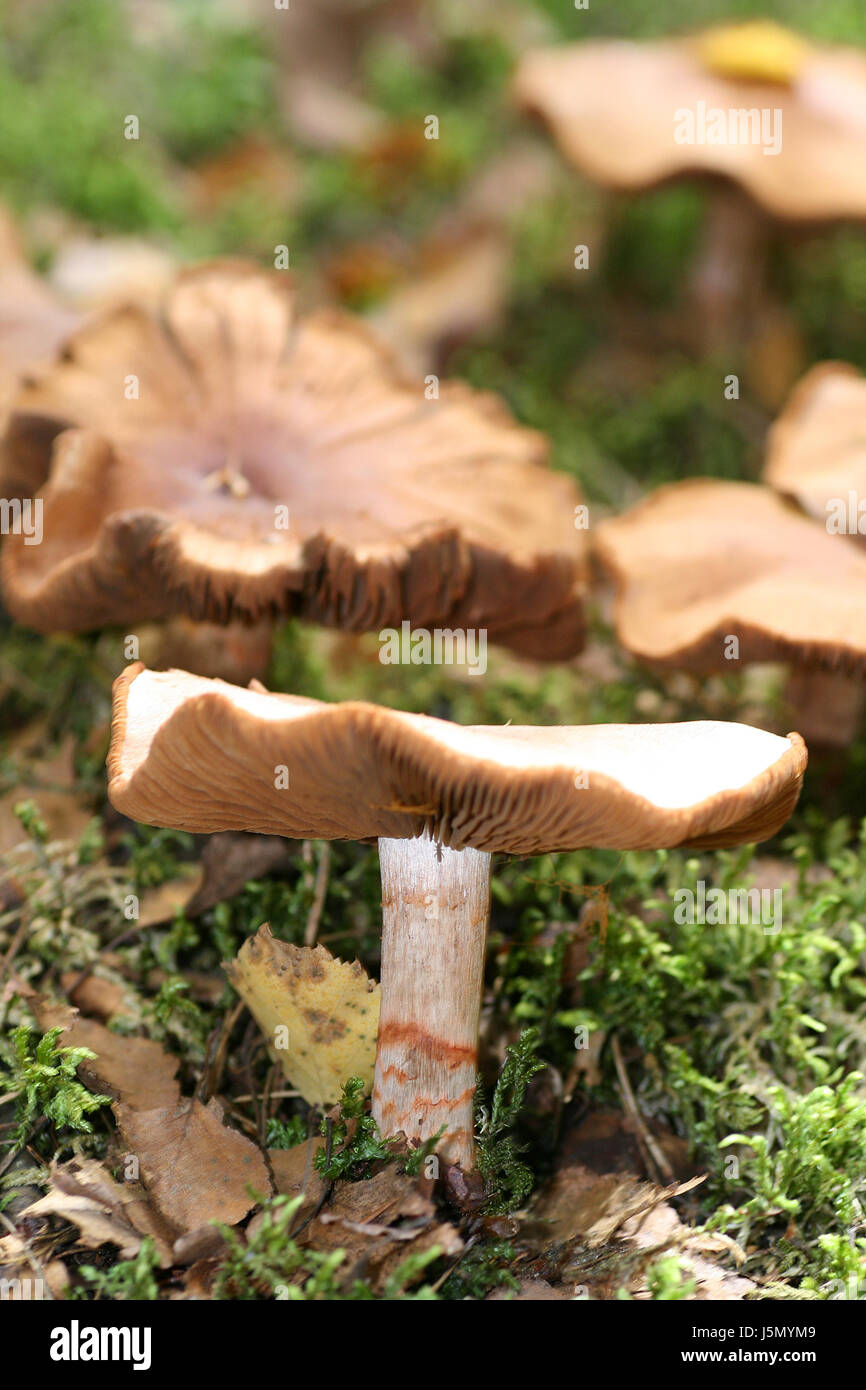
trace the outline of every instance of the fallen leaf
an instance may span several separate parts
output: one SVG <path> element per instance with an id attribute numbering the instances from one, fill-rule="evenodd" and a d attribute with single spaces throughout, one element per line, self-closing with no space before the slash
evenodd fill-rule
<path id="1" fill-rule="evenodd" d="M 205 1260 L 210 1260 L 223 1253 L 226 1248 L 226 1240 L 220 1229 L 213 1225 L 205 1225 L 177 1238 L 172 1247 L 173 1260 L 175 1264 L 191 1266 Z"/>
<path id="2" fill-rule="evenodd" d="M 701 1234 L 684 1225 L 669 1201 L 689 1191 L 705 1180 L 700 1176 L 662 1188 L 625 1172 L 598 1174 L 578 1163 L 559 1170 L 534 1201 L 531 1219 L 521 1231 L 521 1241 L 535 1254 L 530 1273 L 559 1283 L 572 1284 L 593 1298 L 611 1298 L 621 1286 L 637 1298 L 649 1297 L 645 1270 L 665 1255 L 679 1255 L 685 1263 L 684 1277 L 696 1280 L 696 1299 L 741 1300 L 754 1286 L 752 1282 L 705 1258 L 710 1252 L 743 1260 L 743 1252 L 728 1238 Z"/>
<path id="3" fill-rule="evenodd" d="M 154 925 L 170 920 L 179 909 L 192 918 L 238 893 L 248 881 L 266 876 L 287 861 L 290 842 L 280 837 L 237 832 L 225 832 L 208 836 L 198 866 L 186 866 L 186 872 L 159 886 L 145 891 L 140 899 L 138 927 Z"/>
<path id="4" fill-rule="evenodd" d="M 225 967 L 231 983 L 243 999 L 265 1036 L 270 1054 L 279 1063 L 288 1079 L 310 1105 L 330 1106 L 339 1100 L 343 1085 L 351 1077 L 362 1077 L 367 1091 L 372 1087 L 379 1011 L 379 986 L 368 977 L 359 962 L 340 962 L 324 946 L 302 947 L 274 939 L 267 923 L 243 945 L 236 958 Z"/>
<path id="5" fill-rule="evenodd" d="M 592 1109 L 578 1124 L 563 1135 L 559 1151 L 559 1160 L 562 1167 L 580 1164 L 598 1174 L 609 1174 L 615 1172 L 646 1176 L 644 1152 L 639 1141 L 641 1137 L 633 1120 L 620 1110 Z M 686 1142 L 653 1116 L 642 1116 L 642 1125 L 664 1157 L 673 1178 L 685 1180 L 693 1173 Z"/>
<path id="6" fill-rule="evenodd" d="M 337 1225 L 345 1229 L 353 1229 L 360 1234 L 379 1234 L 397 1221 L 410 1221 L 416 1228 L 419 1223 L 429 1224 L 435 1213 L 435 1206 L 429 1192 L 424 1190 L 421 1180 L 399 1172 L 394 1165 L 389 1165 L 372 1178 L 363 1181 L 339 1184 L 326 1211 L 321 1214 L 310 1229 L 309 1241 L 319 1248 L 331 1248 L 342 1243 L 340 1231 L 332 1232 L 326 1228 Z M 376 1231 L 367 1231 L 368 1226 Z"/>
<path id="7" fill-rule="evenodd" d="M 327 1206 L 298 1236 L 298 1243 L 322 1251 L 345 1250 L 345 1258 L 340 1270 L 340 1279 L 347 1283 L 356 1277 L 365 1279 L 375 1294 L 383 1292 L 387 1281 L 406 1260 L 436 1246 L 444 1257 L 454 1257 L 464 1249 L 463 1242 L 455 1227 L 448 1223 L 437 1221 L 431 1182 L 398 1171 L 394 1165 L 388 1165 L 372 1178 L 356 1182 L 338 1183 Z"/>
<path id="8" fill-rule="evenodd" d="M 138 1158 L 141 1179 L 154 1208 L 180 1234 L 186 1234 L 215 1220 L 232 1227 L 250 1211 L 257 1199 L 249 1193 L 268 1195 L 273 1187 L 264 1157 L 257 1146 L 236 1130 L 224 1126 L 222 1107 L 213 1099 L 206 1107 L 196 1100 L 184 1100 L 171 1107 L 141 1111 L 120 1103 L 114 1106 L 119 1128 L 127 1149 Z"/>
<path id="9" fill-rule="evenodd" d="M 87 1048 L 96 1054 L 94 1059 L 82 1062 L 78 1069 L 82 1082 L 94 1091 L 107 1094 L 131 1108 L 149 1110 L 175 1105 L 181 1096 L 176 1078 L 180 1061 L 152 1040 L 113 1033 L 95 1020 L 82 1018 L 75 1009 L 38 997 L 29 1001 L 42 1032 L 59 1026 L 63 1031 L 60 1045 Z"/>
<path id="10" fill-rule="evenodd" d="M 137 1181 L 116 1182 L 105 1165 L 92 1159 L 76 1158 L 66 1163 L 54 1163 L 50 1169 L 51 1185 L 49 1192 L 27 1208 L 21 1218 L 44 1218 L 55 1216 L 75 1225 L 79 1231 L 81 1244 L 93 1250 L 108 1242 L 118 1247 L 121 1259 L 131 1259 L 138 1253 L 145 1236 L 152 1239 L 162 1267 L 167 1269 L 172 1263 L 170 1233 L 157 1219 L 149 1206 L 145 1192 Z"/>
<path id="11" fill-rule="evenodd" d="M 188 866 L 188 871 L 159 885 L 145 890 L 140 896 L 138 916 L 136 920 L 138 929 L 157 925 L 172 920 L 178 911 L 187 911 L 189 904 L 202 886 L 203 877 L 201 869 L 197 866 Z"/>
<path id="12" fill-rule="evenodd" d="M 287 1149 L 269 1149 L 268 1156 L 274 1178 L 275 1189 L 278 1194 L 291 1197 L 302 1196 L 303 1200 L 298 1210 L 296 1221 L 301 1222 L 319 1203 L 328 1189 L 314 1165 L 315 1156 L 324 1146 L 324 1139 L 316 1137 Z"/>
<path id="13" fill-rule="evenodd" d="M 545 1280 L 533 1278 L 519 1280 L 518 1290 L 511 1290 L 507 1288 L 498 1288 L 486 1296 L 486 1301 L 570 1301 L 575 1297 L 570 1288 L 552 1285 Z"/>
<path id="14" fill-rule="evenodd" d="M 657 1205 L 694 1188 L 705 1179 L 701 1176 L 684 1183 L 675 1183 L 663 1188 L 640 1180 L 628 1173 L 597 1174 L 579 1163 L 559 1170 L 541 1193 L 533 1208 L 534 1215 L 550 1225 L 557 1241 L 569 1241 L 579 1238 L 590 1246 L 606 1245 L 625 1223 L 639 1214 L 645 1214 Z"/>
<path id="15" fill-rule="evenodd" d="M 129 1012 L 127 989 L 119 982 L 92 971 L 82 977 L 82 971 L 69 971 L 61 974 L 61 983 L 72 1005 L 84 1015 L 107 1023 L 111 1018 Z"/>
<path id="16" fill-rule="evenodd" d="M 27 834 L 13 810 L 21 802 L 31 800 L 35 802 L 53 841 L 78 840 L 94 816 L 90 800 L 77 789 L 74 766 L 75 741 L 71 737 L 58 747 L 46 753 L 41 747 L 42 726 L 38 725 L 25 731 L 18 742 L 10 741 L 7 752 L 14 763 L 17 781 L 14 787 L 0 796 L 0 855 L 6 854 L 28 840 Z"/>
<path id="17" fill-rule="evenodd" d="M 286 863 L 290 853 L 291 842 L 281 837 L 239 832 L 223 832 L 208 836 L 201 858 L 202 878 L 201 885 L 187 905 L 188 914 L 194 916 L 231 897 L 241 890 L 248 881 L 264 877 Z"/>

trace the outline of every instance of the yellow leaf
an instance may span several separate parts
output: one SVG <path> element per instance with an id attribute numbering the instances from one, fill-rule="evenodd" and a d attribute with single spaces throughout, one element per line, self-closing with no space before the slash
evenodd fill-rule
<path id="1" fill-rule="evenodd" d="M 379 985 L 368 977 L 358 960 L 350 963 L 335 958 L 324 946 L 301 947 L 275 939 L 266 923 L 243 946 L 234 960 L 225 967 L 234 987 L 245 1002 L 267 1040 L 269 1052 L 292 1084 L 310 1104 L 327 1106 L 336 1103 L 346 1081 L 353 1076 L 363 1078 L 367 1092 L 372 1088 L 380 1004 Z"/>
<path id="2" fill-rule="evenodd" d="M 706 68 L 724 77 L 789 85 L 798 78 L 809 56 L 811 46 L 798 35 L 770 21 L 755 21 L 709 29 L 697 38 L 697 50 L 701 61 Z"/>

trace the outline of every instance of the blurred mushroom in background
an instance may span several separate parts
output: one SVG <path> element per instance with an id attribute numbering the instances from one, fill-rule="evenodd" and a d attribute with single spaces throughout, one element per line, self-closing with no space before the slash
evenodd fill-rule
<path id="1" fill-rule="evenodd" d="M 841 362 L 821 363 L 810 370 L 798 384 L 770 431 L 763 479 L 778 492 L 795 500 L 806 512 L 823 522 L 830 533 L 866 538 L 866 379 L 856 368 Z"/>
<path id="2" fill-rule="evenodd" d="M 58 248 L 50 270 L 49 282 L 63 299 L 81 312 L 92 312 L 123 302 L 158 304 L 177 270 L 176 262 L 170 254 L 142 238 L 134 237 L 78 235 L 64 240 Z"/>
<path id="3" fill-rule="evenodd" d="M 29 266 L 19 237 L 9 216 L 0 208 L 0 428 L 5 420 L 25 370 L 51 357 L 79 322 L 79 315 L 63 304 Z M 27 476 L 16 476 L 15 472 L 3 471 L 0 475 L 0 490 L 6 499 L 28 496 Z"/>
<path id="4" fill-rule="evenodd" d="M 794 809 L 806 766 L 806 748 L 797 733 L 784 738 L 741 724 L 603 725 L 584 727 L 467 727 L 358 702 L 336 704 L 227 685 L 179 671 L 151 672 L 136 663 L 116 679 L 108 794 L 115 808 L 138 821 L 201 833 L 241 829 L 301 838 L 378 840 L 383 904 L 381 1003 L 372 1112 L 382 1132 L 421 1142 L 444 1130 L 439 1152 L 464 1168 L 474 1167 L 473 1112 L 490 897 L 491 853 L 532 855 L 555 850 L 593 848 L 627 849 L 731 846 L 773 836 Z"/>
<path id="5" fill-rule="evenodd" d="M 160 314 L 132 304 L 97 317 L 69 340 L 61 358 L 29 379 L 17 397 L 2 447 L 6 469 L 26 478 L 44 503 L 44 539 L 32 548 L 23 536 L 10 536 L 3 555 L 3 591 L 12 616 L 40 631 L 72 631 L 182 617 L 198 622 L 262 624 L 288 614 L 353 633 L 411 624 L 472 628 L 525 656 L 562 660 L 578 652 L 583 642 L 584 536 L 576 521 L 581 498 L 572 480 L 547 468 L 545 437 L 516 423 L 498 399 L 455 382 L 413 381 L 400 375 L 387 353 L 359 321 L 329 310 L 296 320 L 294 291 L 284 274 L 229 261 L 206 264 L 179 275 Z"/>
<path id="6" fill-rule="evenodd" d="M 631 194 L 674 180 L 699 178 L 709 183 L 702 244 L 690 279 L 696 326 L 706 349 L 725 347 L 750 334 L 767 304 L 767 262 L 770 235 L 795 224 L 811 225 L 866 218 L 866 55 L 852 48 L 814 44 L 773 23 L 754 21 L 656 41 L 601 40 L 531 51 L 519 62 L 513 87 L 519 106 L 544 120 L 567 159 L 601 187 Z"/>
<path id="7" fill-rule="evenodd" d="M 621 515 L 601 522 L 594 533 L 597 556 L 617 590 L 615 629 L 622 646 L 647 665 L 704 672 L 738 671 L 746 663 L 780 661 L 790 664 L 793 675 L 787 691 L 789 711 L 809 743 L 848 747 L 861 719 L 866 655 L 866 553 L 844 536 L 834 535 L 768 488 L 755 484 L 692 478 L 662 487 Z"/>

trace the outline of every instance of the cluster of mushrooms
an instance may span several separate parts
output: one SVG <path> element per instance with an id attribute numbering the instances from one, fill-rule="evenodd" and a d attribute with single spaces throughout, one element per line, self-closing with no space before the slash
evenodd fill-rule
<path id="1" fill-rule="evenodd" d="M 588 532 L 575 524 L 581 493 L 569 478 L 550 470 L 546 439 L 517 423 L 498 400 L 454 381 L 433 392 L 406 376 L 362 323 L 329 309 L 299 318 L 291 281 L 281 273 L 233 261 L 213 262 L 180 273 L 160 309 L 122 306 L 41 345 L 44 360 L 19 380 L 6 407 L 0 493 L 43 499 L 45 536 L 39 546 L 8 536 L 1 555 L 4 600 L 13 617 L 44 633 L 154 623 L 174 632 L 191 670 L 130 665 L 115 682 L 108 797 L 121 812 L 146 823 L 203 833 L 244 830 L 288 837 L 379 842 L 383 908 L 381 1007 L 372 1113 L 386 1136 L 404 1134 L 411 1144 L 444 1132 L 438 1148 L 445 1159 L 470 1169 L 492 857 L 587 848 L 648 849 L 758 842 L 773 835 L 794 809 L 805 770 L 804 740 L 730 722 L 585 727 L 468 727 L 359 702 L 324 704 L 301 693 L 269 693 L 260 680 L 273 624 L 287 615 L 354 633 L 400 627 L 484 629 L 490 640 L 534 661 L 571 661 L 584 645 L 584 605 L 594 558 L 619 592 L 615 630 L 623 646 L 646 664 L 724 670 L 732 635 L 739 644 L 739 662 L 785 661 L 815 677 L 854 684 L 866 664 L 866 553 L 861 536 L 824 525 L 828 501 L 866 488 L 866 381 L 837 363 L 816 368 L 799 387 L 771 433 L 764 484 L 704 480 L 674 483 Z M 866 62 L 764 32 L 653 44 L 583 44 L 528 56 L 515 78 L 519 101 L 542 114 L 570 159 L 603 183 L 632 190 L 686 171 L 742 187 L 763 210 L 785 219 L 866 214 Z M 672 137 L 671 109 L 698 101 L 784 107 L 785 158 L 775 162 L 745 147 L 691 147 L 688 170 Z M 208 641 L 184 648 L 177 626 Z M 249 685 L 213 678 L 241 668 Z"/>

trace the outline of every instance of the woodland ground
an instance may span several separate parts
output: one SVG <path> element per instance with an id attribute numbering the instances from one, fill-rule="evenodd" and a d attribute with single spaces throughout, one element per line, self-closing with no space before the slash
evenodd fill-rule
<path id="1" fill-rule="evenodd" d="M 491 1185 L 486 1207 L 438 1211 L 467 1244 L 450 1256 L 434 1247 L 346 1285 L 329 1253 L 285 1241 L 293 1212 L 277 1198 L 245 1250 L 233 1247 L 211 1292 L 223 1297 L 267 1296 L 288 1280 L 312 1297 L 478 1297 L 529 1276 L 603 1296 L 689 1297 L 689 1266 L 613 1238 L 635 1193 L 616 1184 L 628 1171 L 659 1189 L 705 1174 L 675 1205 L 708 1260 L 736 1268 L 722 1236 L 735 1243 L 754 1298 L 863 1297 L 866 1251 L 862 1205 L 866 1191 L 866 737 L 843 755 L 812 760 L 797 813 L 777 839 L 754 853 L 585 853 L 497 863 L 481 1054 L 487 1113 L 510 1046 L 512 1056 L 483 1148 Z M 422 62 L 373 41 L 364 57 L 368 100 L 403 130 L 436 111 L 444 134 L 433 151 L 414 148 L 370 166 L 354 156 L 290 149 L 278 103 L 279 68 L 251 21 L 200 5 L 175 5 L 164 35 L 137 43 L 124 5 L 83 0 L 74 5 L 8 5 L 0 64 L 0 195 L 23 220 L 35 259 L 46 270 L 71 232 L 135 233 L 185 259 L 232 252 L 268 262 L 267 247 L 289 243 L 296 276 L 357 312 L 384 302 L 416 246 L 479 172 L 528 132 L 508 106 L 509 30 L 486 5 L 476 25 L 444 10 L 436 60 Z M 180 1060 L 180 1083 L 192 1095 L 213 1062 L 213 1039 L 225 1037 L 220 1093 L 242 1130 L 285 1149 L 319 1127 L 300 1100 L 262 1101 L 272 1066 L 219 967 L 265 919 L 278 937 L 301 942 L 325 874 L 322 846 L 292 845 L 275 868 L 217 885 L 218 900 L 194 917 L 174 904 L 204 851 L 203 839 L 124 824 L 104 801 L 104 757 L 118 633 L 79 639 L 41 639 L 2 620 L 0 632 L 0 800 L 6 841 L 28 838 L 0 884 L 0 961 L 30 988 L 62 994 L 86 968 L 124 994 L 120 1033 L 153 1037 Z M 575 475 L 597 514 L 625 506 L 645 488 L 696 474 L 756 479 L 766 428 L 780 400 L 772 365 L 761 359 L 698 362 L 685 348 L 676 292 L 699 226 L 700 194 L 676 187 L 633 200 L 605 200 L 554 158 L 550 185 L 511 218 L 512 264 L 499 324 L 447 352 L 446 372 L 502 393 L 517 416 L 551 435 L 554 465 Z M 361 697 L 470 722 L 566 722 L 732 718 L 777 727 L 782 673 L 767 670 L 708 680 L 647 674 L 623 655 L 598 611 L 586 657 L 573 666 L 534 669 L 493 651 L 486 678 L 379 664 L 375 638 L 346 641 L 288 623 L 279 632 L 268 684 L 324 698 Z M 0 1211 L 14 1212 L 46 1186 L 50 1159 L 113 1154 L 112 1114 L 91 1102 L 51 1047 L 12 1030 L 34 1023 L 25 998 L 9 987 L 0 996 Z M 772 258 L 773 288 L 790 315 L 804 364 L 833 356 L 866 369 L 866 237 L 846 229 L 789 239 Z M 374 849 L 333 844 L 317 937 L 334 953 L 378 971 L 379 883 Z M 161 1269 L 149 1243 L 124 1260 L 112 1243 L 80 1242 L 62 1223 L 38 1258 L 62 1257 L 79 1297 L 166 1297 L 191 1276 Z M 638 0 L 576 12 L 552 0 L 534 7 L 567 38 L 602 32 L 638 36 L 755 12 L 753 3 L 669 4 L 653 14 Z M 785 886 L 783 929 L 676 924 L 672 891 L 700 876 L 713 885 Z M 253 137 L 285 161 L 286 181 L 234 185 L 205 202 L 190 191 L 201 172 Z M 866 34 L 857 0 L 767 0 L 759 10 L 814 35 L 862 44 Z M 560 1200 L 588 1187 L 583 1163 L 612 1185 L 555 1252 L 530 1228 Z M 153 904 L 167 884 L 167 913 L 119 944 L 117 905 L 128 891 Z M 340 1176 L 364 1183 L 401 1165 L 356 1140 Z M 572 229 L 591 223 L 604 246 L 597 270 L 583 278 L 571 268 Z M 153 133 L 138 149 L 117 149 L 119 103 Z M 370 269 L 369 245 L 393 244 L 396 266 Z M 720 384 L 726 372 L 742 373 L 742 400 L 726 401 Z M 21 799 L 34 803 L 17 837 L 7 826 Z M 609 1239 L 597 1232 L 619 1203 Z M 533 1190 L 542 1203 L 518 1223 Z"/>

